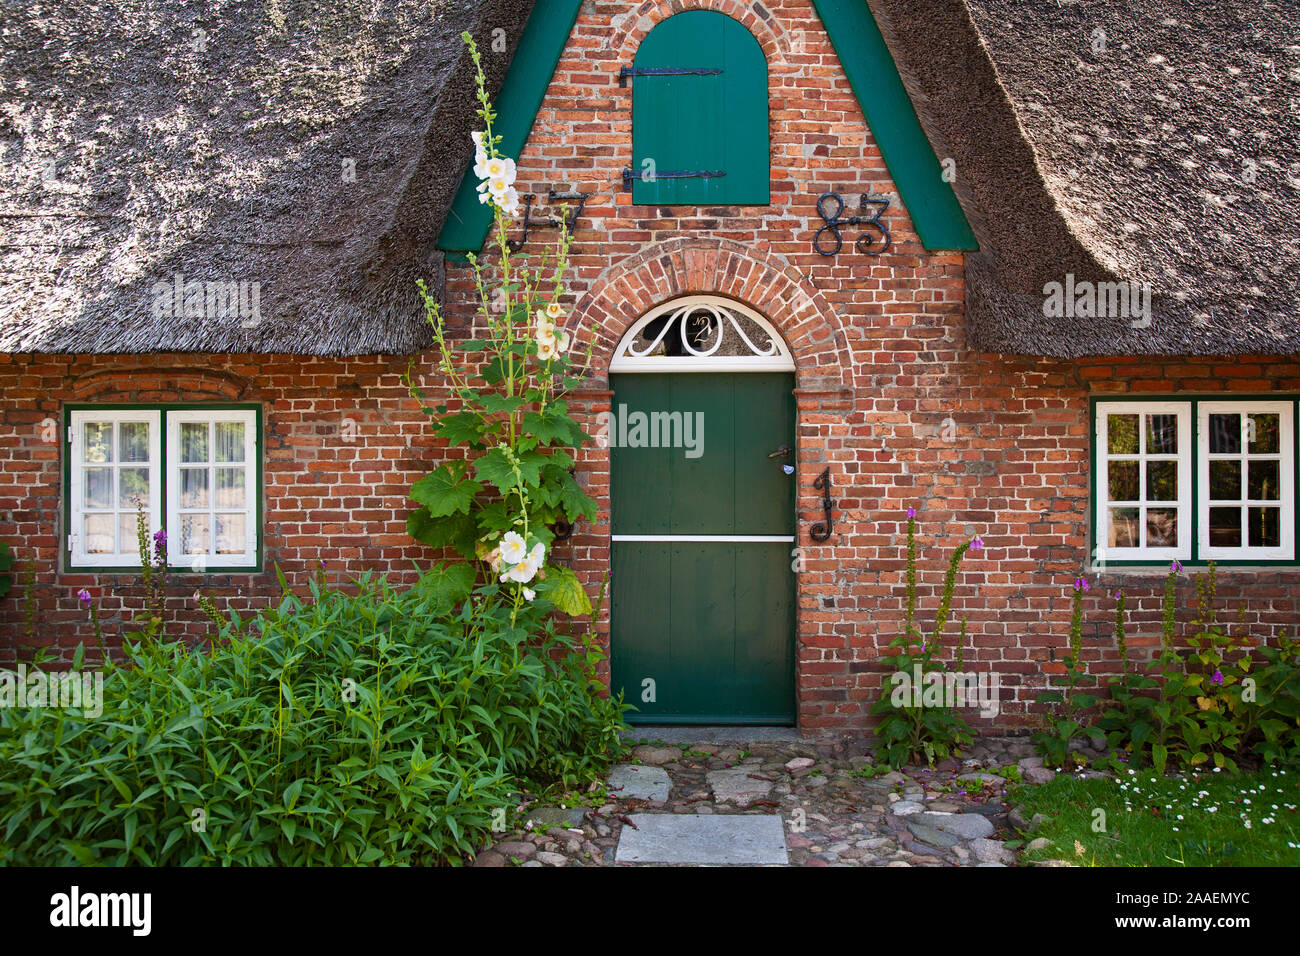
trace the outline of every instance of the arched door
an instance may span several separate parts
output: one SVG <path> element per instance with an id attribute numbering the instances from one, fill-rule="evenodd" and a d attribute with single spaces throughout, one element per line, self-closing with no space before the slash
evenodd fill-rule
<path id="1" fill-rule="evenodd" d="M 760 315 L 729 300 L 697 296 L 672 301 L 643 317 L 625 335 L 611 364 L 612 409 L 600 431 L 611 452 L 612 564 L 611 686 L 639 709 L 628 716 L 632 723 L 795 723 L 794 671 L 795 589 L 792 552 L 795 547 L 795 421 L 793 361 L 783 340 Z"/>

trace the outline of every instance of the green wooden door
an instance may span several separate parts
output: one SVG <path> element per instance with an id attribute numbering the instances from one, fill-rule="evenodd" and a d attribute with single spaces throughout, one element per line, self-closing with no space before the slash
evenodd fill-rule
<path id="1" fill-rule="evenodd" d="M 611 687 L 640 709 L 628 716 L 631 723 L 793 724 L 795 719 L 794 668 L 795 590 L 791 552 L 795 545 L 795 475 L 783 470 L 795 457 L 769 457 L 782 446 L 794 449 L 794 376 L 790 373 L 611 374 L 615 428 L 611 432 L 612 580 Z M 698 439 L 691 447 L 669 447 L 674 413 L 680 413 L 680 437 Z M 686 428 L 687 417 L 703 425 L 701 432 Z M 654 700 L 644 699 L 652 685 Z"/>

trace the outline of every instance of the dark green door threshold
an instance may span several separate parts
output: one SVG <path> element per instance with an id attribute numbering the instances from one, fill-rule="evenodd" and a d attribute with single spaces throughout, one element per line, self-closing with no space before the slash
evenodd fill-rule
<path id="1" fill-rule="evenodd" d="M 652 725 L 637 725 L 622 734 L 625 738 L 633 741 L 643 739 L 674 744 L 714 743 L 799 742 L 805 739 L 795 726 L 750 726 L 728 725 L 697 726 L 656 724 Z"/>

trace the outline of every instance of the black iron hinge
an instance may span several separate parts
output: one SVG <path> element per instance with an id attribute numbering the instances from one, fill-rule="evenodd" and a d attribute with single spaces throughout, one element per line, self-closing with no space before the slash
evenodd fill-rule
<path id="1" fill-rule="evenodd" d="M 623 66 L 620 72 L 619 85 L 626 88 L 628 78 L 640 76 L 667 76 L 690 75 L 717 75 L 722 73 L 722 69 L 706 68 L 640 68 Z"/>
<path id="2" fill-rule="evenodd" d="M 648 173 L 641 174 L 630 168 L 624 168 L 622 175 L 624 190 L 630 190 L 633 182 L 644 177 L 644 181 L 651 182 L 661 179 L 691 179 L 696 178 L 705 179 L 723 177 L 727 175 L 725 171 L 715 170 L 685 170 L 657 171 L 652 174 Z"/>

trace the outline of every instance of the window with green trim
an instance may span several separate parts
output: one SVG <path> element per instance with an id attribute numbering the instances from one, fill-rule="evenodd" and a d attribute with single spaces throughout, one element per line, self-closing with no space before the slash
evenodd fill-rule
<path id="1" fill-rule="evenodd" d="M 69 569 L 127 569 L 141 566 L 137 537 L 137 515 L 141 510 L 148 517 L 150 535 L 165 529 L 169 566 L 201 572 L 211 569 L 256 569 L 260 563 L 260 516 L 261 463 L 259 409 L 248 406 L 78 406 L 67 409 L 68 448 L 65 484 Z"/>
<path id="2" fill-rule="evenodd" d="M 1094 509 L 1092 519 L 1095 563 L 1102 565 L 1168 562 L 1295 563 L 1297 532 L 1297 455 L 1295 399 L 1206 399 L 1094 402 Z"/>
<path id="3" fill-rule="evenodd" d="M 633 168 L 633 204 L 714 205 L 767 205 L 769 201 L 769 122 L 767 62 L 759 42 L 741 23 L 719 12 L 696 10 L 676 14 L 656 26 L 640 44 L 632 68 Z"/>

